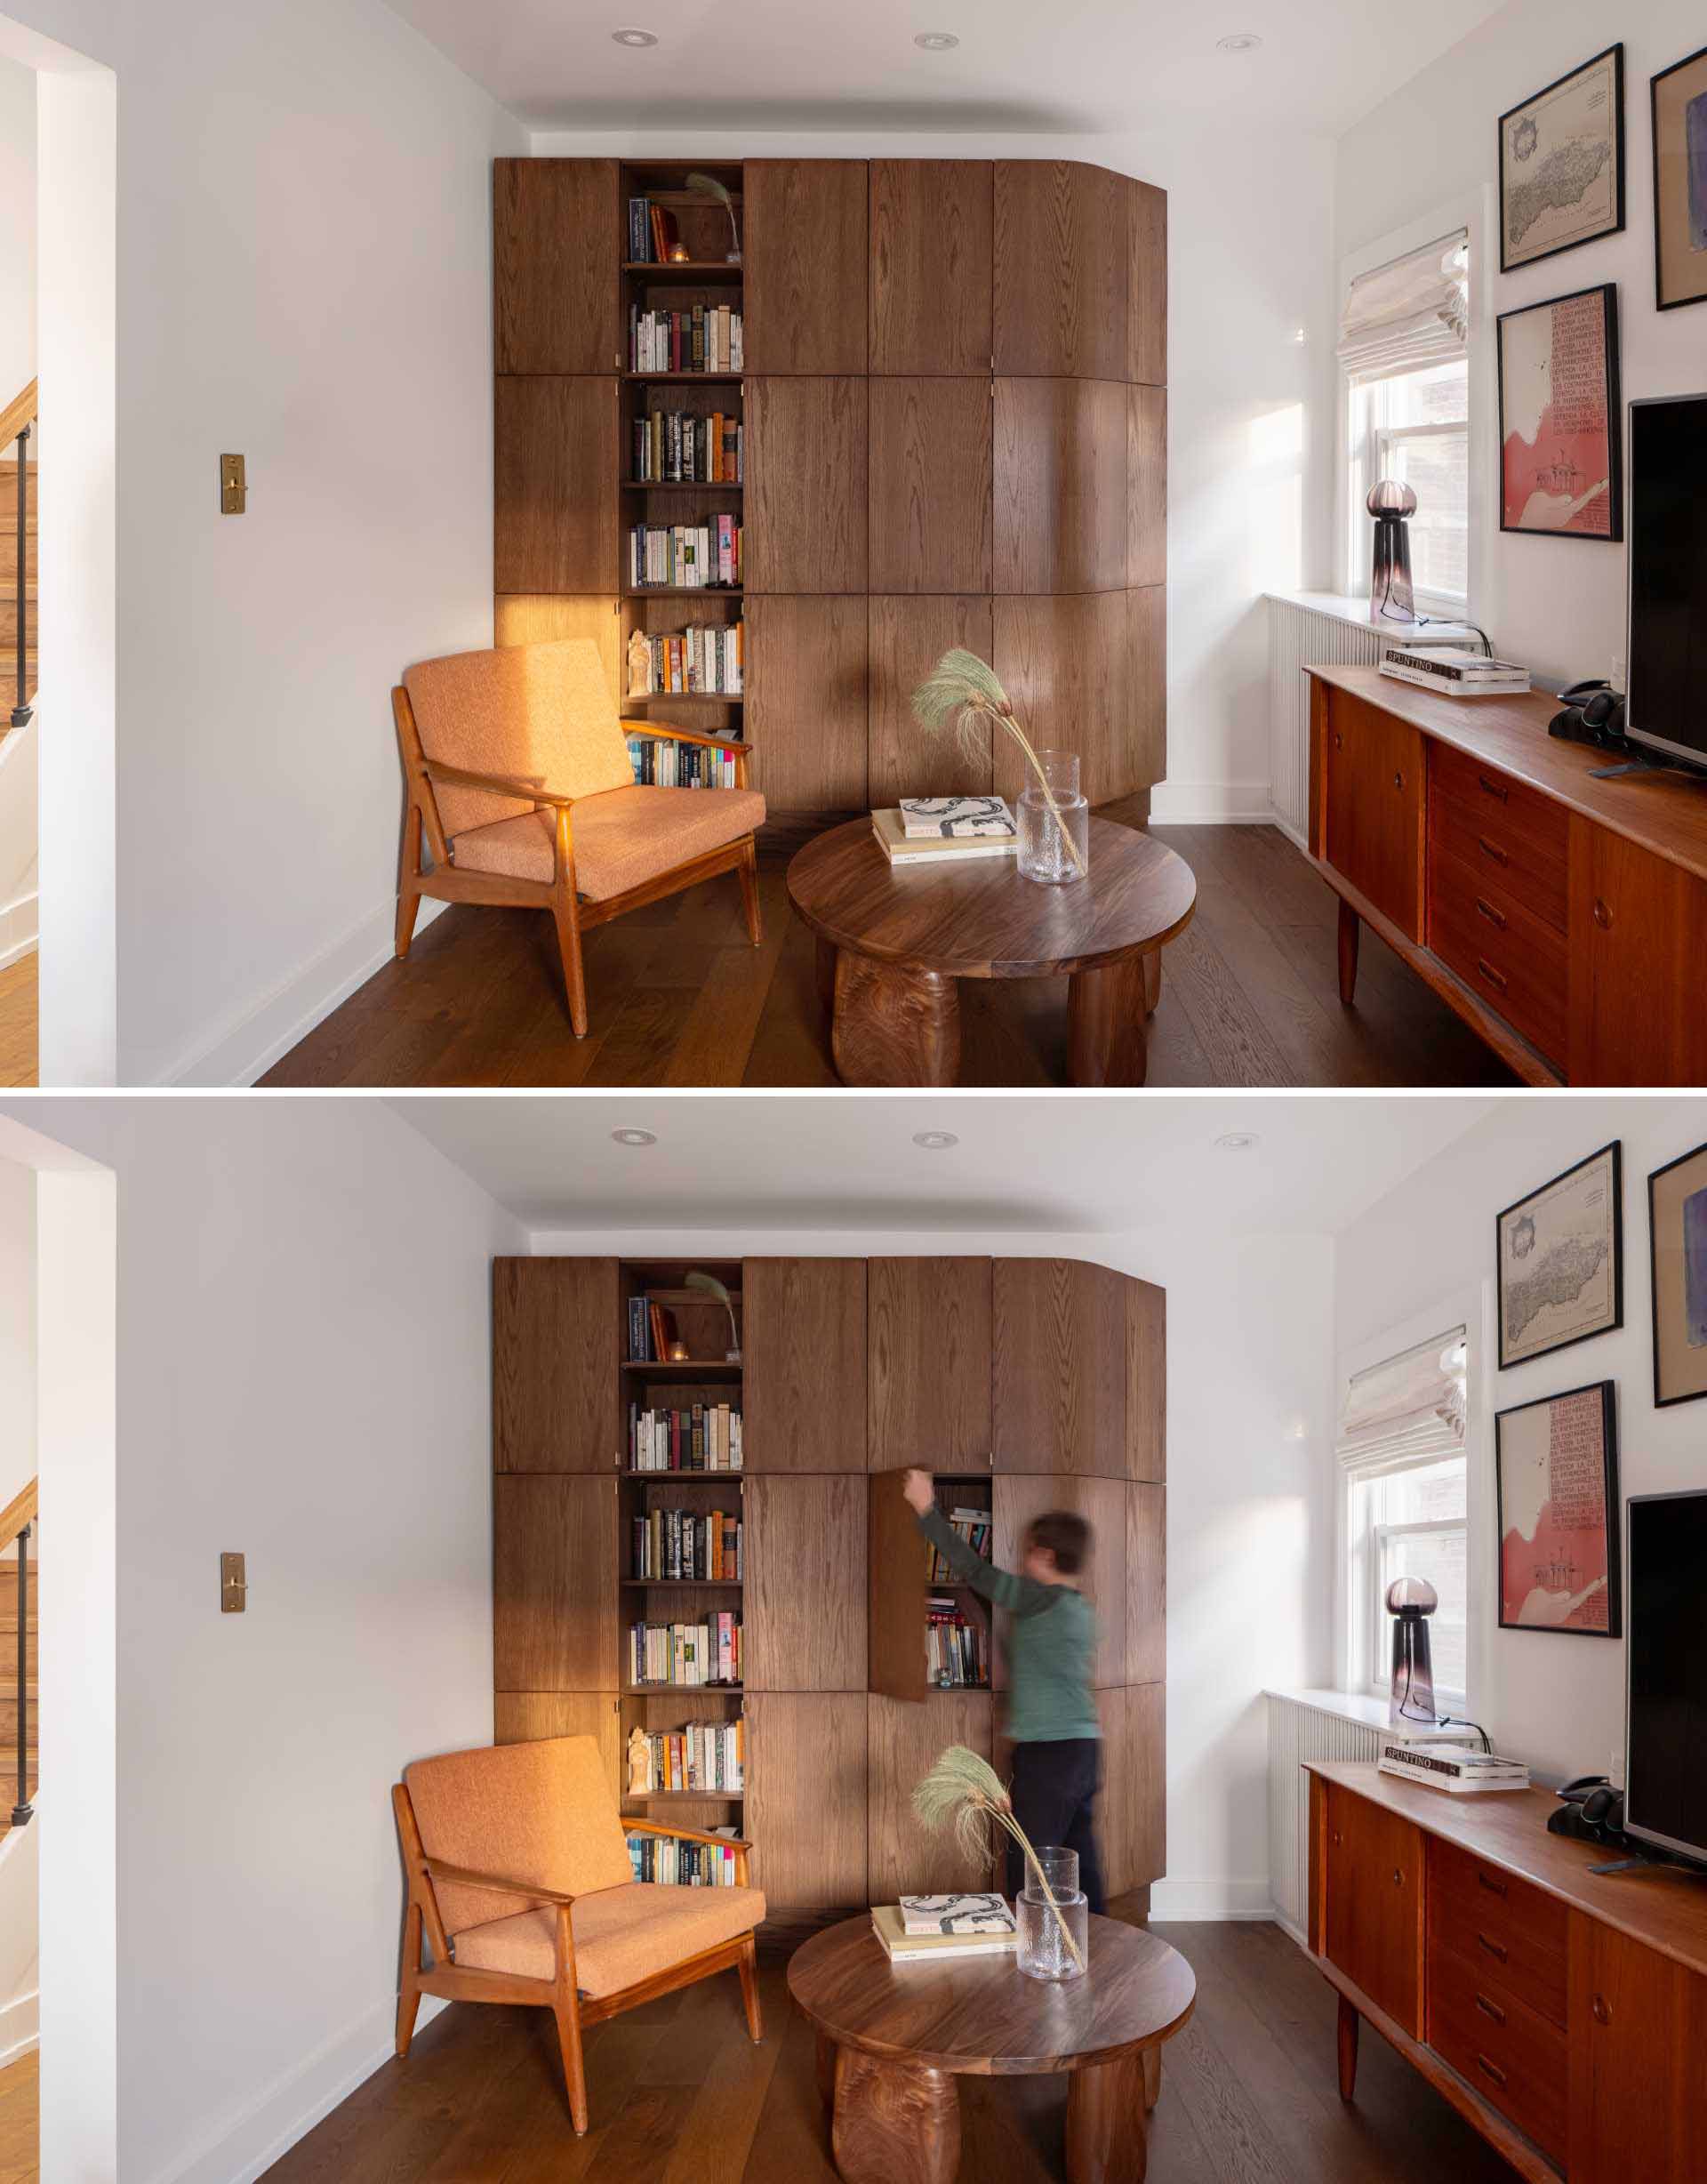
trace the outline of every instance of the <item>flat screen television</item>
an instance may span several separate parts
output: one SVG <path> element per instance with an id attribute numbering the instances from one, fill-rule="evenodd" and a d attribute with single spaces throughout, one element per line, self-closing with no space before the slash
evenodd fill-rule
<path id="1" fill-rule="evenodd" d="M 1707 1490 L 1632 1497 L 1629 1503 L 1628 1694 L 1624 1825 L 1630 1833 L 1663 1849 L 1707 1863 Z"/>
<path id="2" fill-rule="evenodd" d="M 1631 405 L 1629 564 L 1630 586 L 1626 724 L 1629 735 L 1672 757 L 1707 766 L 1707 396 L 1638 401 Z"/>

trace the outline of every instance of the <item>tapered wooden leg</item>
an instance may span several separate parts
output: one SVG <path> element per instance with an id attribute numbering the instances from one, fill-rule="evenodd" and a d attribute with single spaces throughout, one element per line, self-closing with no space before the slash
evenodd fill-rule
<path id="1" fill-rule="evenodd" d="M 960 2163 L 960 2124 L 958 2086 L 954 2075 L 922 2067 L 883 2061 L 844 2047 L 837 2052 L 832 2138 L 835 2162 L 844 2184 L 954 2184 Z"/>
<path id="2" fill-rule="evenodd" d="M 1098 968 L 1076 972 L 1070 979 L 1068 1040 L 1070 1082 L 1078 1087 L 1142 1086 L 1147 1073 L 1146 1032 L 1147 999 L 1145 959 L 1134 957 Z"/>
<path id="3" fill-rule="evenodd" d="M 399 863 L 395 949 L 397 960 L 406 959 L 412 940 L 421 897 L 415 883 L 421 871 L 422 823 L 420 807 L 411 802 L 405 814 Z"/>
<path id="4" fill-rule="evenodd" d="M 1147 2112 L 1154 2109 L 1159 2097 L 1162 2079 L 1162 2060 L 1161 2050 L 1158 2044 L 1144 2050 L 1142 2057 L 1143 2071 L 1143 2104 Z"/>
<path id="5" fill-rule="evenodd" d="M 581 933 L 573 896 L 560 889 L 553 902 L 553 911 L 560 952 L 566 999 L 575 1037 L 585 1037 L 589 1026 Z"/>
<path id="6" fill-rule="evenodd" d="M 1074 2071 L 1070 2079 L 1066 2126 L 1066 2174 L 1070 2184 L 1142 2184 L 1147 2171 L 1145 2076 L 1142 2057 L 1129 2057 Z"/>
<path id="7" fill-rule="evenodd" d="M 421 1996 L 416 1983 L 421 1963 L 422 1921 L 420 1907 L 411 1903 L 405 1915 L 400 1986 L 397 2020 L 396 2052 L 399 2059 L 407 2059 Z"/>
<path id="8" fill-rule="evenodd" d="M 589 2116 L 581 2025 L 574 1997 L 572 1993 L 560 1995 L 553 2005 L 573 2126 L 578 2135 L 584 2135 L 588 2128 Z"/>
<path id="9" fill-rule="evenodd" d="M 827 2112 L 833 2111 L 837 2051 L 835 2043 L 822 2031 L 816 2034 L 816 2079 L 821 2098 Z"/>
<path id="10" fill-rule="evenodd" d="M 1338 908 L 1338 977 L 1340 999 L 1349 1007 L 1354 1000 L 1358 976 L 1361 919 L 1342 897 Z"/>
<path id="11" fill-rule="evenodd" d="M 749 939 L 756 949 L 762 943 L 762 920 L 757 878 L 756 847 L 749 839 L 744 846 L 741 862 L 736 869 Z"/>
<path id="12" fill-rule="evenodd" d="M 1342 1994 L 1339 1998 L 1337 2038 L 1339 2088 L 1342 2099 L 1348 2102 L 1353 2100 L 1358 2062 L 1360 2018 L 1355 2008 Z"/>
<path id="13" fill-rule="evenodd" d="M 1144 992 L 1146 1013 L 1152 1016 L 1159 1003 L 1162 989 L 1162 964 L 1161 951 L 1157 949 L 1150 951 L 1144 958 Z"/>
<path id="14" fill-rule="evenodd" d="M 831 1050 L 843 1083 L 861 1087 L 951 1086 L 957 1081 L 960 1057 L 960 1018 L 957 981 L 950 976 L 891 967 L 848 951 L 840 951 L 837 960 Z"/>
<path id="15" fill-rule="evenodd" d="M 756 1973 L 756 1952 L 754 1941 L 749 1934 L 739 1961 L 738 1967 L 747 2024 L 751 2040 L 757 2044 L 763 2040 L 762 2015 Z"/>

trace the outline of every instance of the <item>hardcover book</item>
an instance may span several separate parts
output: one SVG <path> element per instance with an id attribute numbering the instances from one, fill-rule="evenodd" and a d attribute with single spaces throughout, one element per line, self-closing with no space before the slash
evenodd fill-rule
<path id="1" fill-rule="evenodd" d="M 952 1892 L 901 1897 L 898 1907 L 905 1931 L 910 1936 L 927 1934 L 1010 1934 L 1014 1929 L 1014 1915 L 1005 1897 L 997 1892 Z"/>
<path id="2" fill-rule="evenodd" d="M 939 860 L 1013 856 L 1016 847 L 1016 838 L 973 837 L 908 839 L 901 812 L 892 807 L 872 813 L 872 826 L 879 845 L 893 865 Z"/>
<path id="3" fill-rule="evenodd" d="M 1014 1949 L 1017 1939 L 1016 1931 L 974 1933 L 966 1932 L 907 1934 L 900 1908 L 896 1904 L 872 1907 L 871 1916 L 874 1931 L 892 1963 L 898 1964 L 962 1957 L 990 1957 Z"/>
<path id="4" fill-rule="evenodd" d="M 1013 813 L 1004 799 L 995 796 L 903 798 L 899 806 L 904 831 L 909 839 L 1012 838 L 1017 832 Z"/>

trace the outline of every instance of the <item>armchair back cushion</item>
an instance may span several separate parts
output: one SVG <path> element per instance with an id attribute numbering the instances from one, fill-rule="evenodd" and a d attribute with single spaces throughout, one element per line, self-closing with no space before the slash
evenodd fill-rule
<path id="1" fill-rule="evenodd" d="M 634 776 L 616 705 L 596 646 L 589 639 L 573 639 L 461 654 L 415 664 L 404 676 L 426 758 L 471 771 L 512 775 L 572 799 L 631 785 Z M 528 799 L 440 783 L 433 788 L 445 833 L 452 836 L 532 810 Z"/>
<path id="2" fill-rule="evenodd" d="M 618 1810 L 593 1737 L 573 1737 L 474 1749 L 415 1762 L 404 1773 L 424 1850 L 430 1859 L 576 1895 L 631 1884 L 634 1877 Z M 433 1883 L 445 1928 L 452 1935 L 479 1923 L 510 1917 L 525 1907 L 523 1898 L 436 1880 Z"/>

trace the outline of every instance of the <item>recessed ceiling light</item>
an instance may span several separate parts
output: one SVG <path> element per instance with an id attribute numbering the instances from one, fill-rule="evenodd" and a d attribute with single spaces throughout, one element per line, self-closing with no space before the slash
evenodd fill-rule
<path id="1" fill-rule="evenodd" d="M 644 1128 L 630 1127 L 614 1128 L 610 1134 L 614 1143 L 631 1147 L 644 1147 L 654 1144 L 657 1141 L 655 1134 Z"/>
<path id="2" fill-rule="evenodd" d="M 1225 36 L 1217 41 L 1218 50 L 1231 53 L 1240 53 L 1252 51 L 1261 46 L 1263 41 L 1259 35 L 1246 32 Z"/>
<path id="3" fill-rule="evenodd" d="M 1216 1148 L 1230 1152 L 1248 1151 L 1256 1147 L 1260 1141 L 1257 1134 L 1234 1131 L 1223 1134 L 1216 1137 L 1214 1142 Z"/>
<path id="4" fill-rule="evenodd" d="M 927 1130 L 914 1134 L 912 1141 L 916 1145 L 927 1150 L 942 1150 L 951 1148 L 959 1142 L 957 1135 L 941 1130 Z"/>
<path id="5" fill-rule="evenodd" d="M 611 35 L 613 41 L 624 47 L 643 48 L 655 46 L 659 42 L 658 35 L 635 27 L 614 30 Z"/>
<path id="6" fill-rule="evenodd" d="M 960 42 L 957 35 L 945 32 L 922 32 L 916 35 L 913 41 L 917 47 L 928 52 L 939 52 L 950 50 L 958 46 Z"/>

